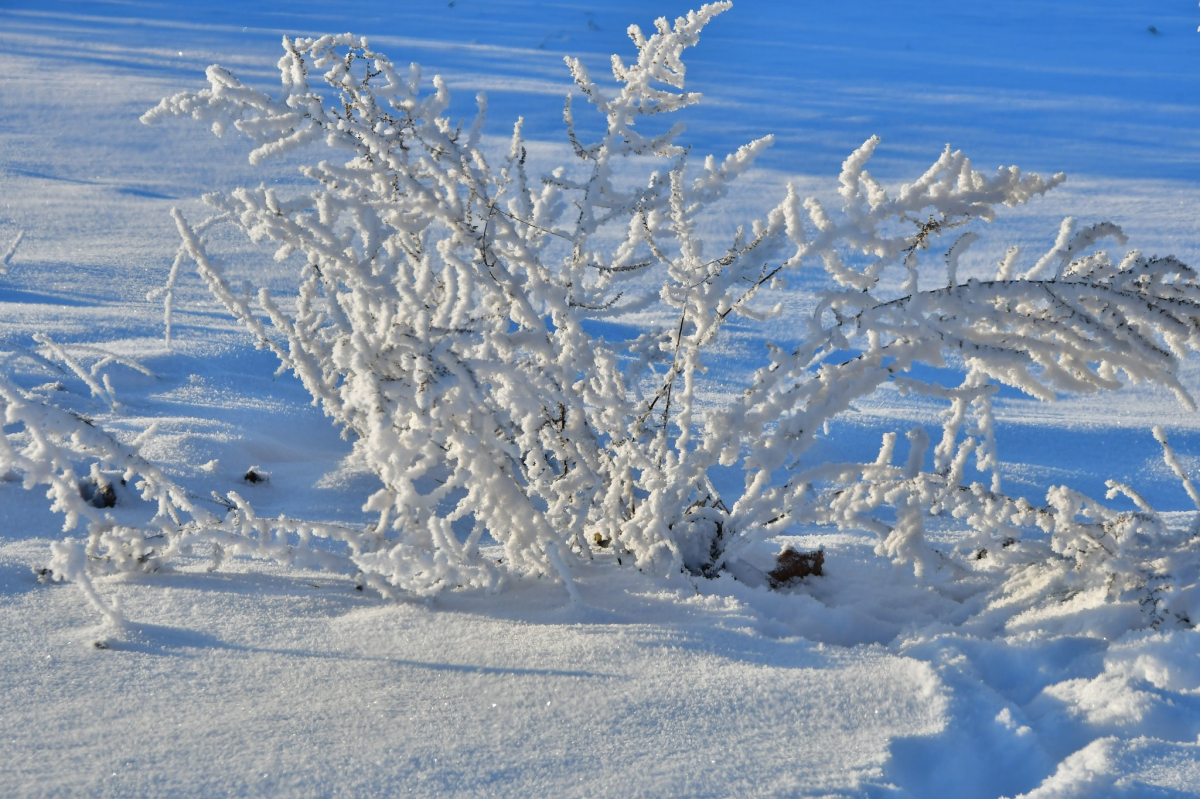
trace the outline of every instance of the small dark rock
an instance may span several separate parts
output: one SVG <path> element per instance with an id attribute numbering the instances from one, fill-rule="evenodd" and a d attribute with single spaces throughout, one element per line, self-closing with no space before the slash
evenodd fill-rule
<path id="1" fill-rule="evenodd" d="M 253 484 L 263 483 L 268 481 L 268 476 L 252 467 L 244 474 L 243 479 L 247 482 Z"/>
<path id="2" fill-rule="evenodd" d="M 801 579 L 808 576 L 822 576 L 822 570 L 824 562 L 824 550 L 818 550 L 811 552 L 800 552 L 786 547 L 777 557 L 777 564 L 775 569 L 768 573 L 772 586 L 778 588 L 795 579 Z"/>

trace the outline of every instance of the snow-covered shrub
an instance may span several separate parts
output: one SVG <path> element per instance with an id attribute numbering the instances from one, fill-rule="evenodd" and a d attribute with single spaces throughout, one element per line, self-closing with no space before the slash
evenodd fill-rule
<path id="1" fill-rule="evenodd" d="M 865 168 L 879 141 L 873 137 L 847 159 L 840 177 L 841 212 L 789 190 L 780 203 L 715 251 L 696 237 L 697 221 L 772 141 L 768 136 L 722 159 L 698 159 L 679 141 L 684 126 L 665 128 L 654 119 L 698 103 L 701 95 L 684 90 L 683 52 L 729 3 L 713 3 L 646 34 L 631 26 L 637 62 L 612 57 L 616 92 L 604 92 L 578 60 L 566 59 L 577 86 L 603 120 L 604 134 L 594 142 L 580 141 L 569 96 L 564 119 L 577 162 L 532 177 L 518 120 L 507 155 L 494 164 L 481 147 L 485 98 L 469 127 L 448 118 L 449 95 L 440 77 L 424 95 L 416 64 L 404 75 L 362 38 L 346 35 L 284 41 L 279 97 L 251 89 L 218 65 L 208 69 L 209 88 L 166 98 L 144 121 L 184 114 L 252 139 L 252 164 L 321 142 L 337 157 L 302 169 L 313 189 L 289 195 L 264 186 L 205 196 L 215 215 L 196 226 L 174 213 L 183 242 L 168 287 L 168 308 L 181 263 L 190 258 L 215 296 L 298 377 L 333 420 L 357 439 L 359 451 L 385 485 L 367 504 L 379 514 L 376 549 L 355 559 L 361 568 L 409 592 L 496 583 L 495 562 L 479 554 L 485 534 L 504 545 L 507 568 L 562 573 L 562 562 L 610 545 L 648 569 L 713 573 L 735 557 L 740 543 L 805 522 L 876 530 L 880 554 L 913 563 L 919 576 L 946 560 L 923 541 L 924 517 L 951 514 L 975 530 L 960 552 L 1017 553 L 1022 528 L 1052 529 L 1057 553 L 1076 558 L 1081 499 L 1063 489 L 1043 509 L 1001 494 L 990 400 L 1000 382 L 1040 398 L 1118 388 L 1126 381 L 1161 382 L 1192 404 L 1174 375 L 1180 357 L 1200 344 L 1200 292 L 1194 271 L 1177 261 L 1130 254 L 1116 261 L 1094 247 L 1102 238 L 1125 240 L 1116 225 L 1064 222 L 1052 250 L 1029 264 L 1012 248 L 989 280 L 959 280 L 958 261 L 1001 206 L 1017 206 L 1061 183 L 1009 167 L 987 176 L 949 147 L 918 180 L 889 192 Z M 706 353 L 733 316 L 760 320 L 782 312 L 772 298 L 789 275 L 822 273 L 824 285 L 812 292 L 800 347 L 771 350 L 740 399 L 700 413 Z M 929 434 L 920 426 L 908 431 L 909 453 L 898 465 L 891 433 L 874 463 L 832 463 L 808 457 L 828 421 L 887 382 L 950 404 L 929 468 Z M 221 223 L 277 248 L 276 260 L 297 263 L 299 292 L 284 302 L 260 289 L 257 304 L 234 291 L 205 246 L 203 232 Z M 622 342 L 601 338 L 594 323 L 649 307 L 660 310 L 661 322 Z M 964 366 L 963 384 L 949 389 L 914 377 L 915 364 Z M 740 496 L 721 496 L 712 483 L 712 470 L 736 465 L 746 473 Z M 970 459 L 993 476 L 988 486 L 966 479 Z M 1155 524 L 1121 521 L 1138 535 L 1157 535 Z M 644 165 L 640 181 L 617 178 Z"/>
<path id="2" fill-rule="evenodd" d="M 53 546 L 53 555 L 42 576 L 77 582 L 109 623 L 121 624 L 121 612 L 103 601 L 92 585 L 92 576 L 151 571 L 202 541 L 216 568 L 224 555 L 247 554 L 302 566 L 346 570 L 348 558 L 307 546 L 312 537 L 332 538 L 347 543 L 350 557 L 362 549 L 371 534 L 327 524 L 314 524 L 283 518 L 260 521 L 246 502 L 234 492 L 214 499 L 229 510 L 223 517 L 212 514 L 161 468 L 139 455 L 140 445 L 157 433 L 153 426 L 126 444 L 104 430 L 89 417 L 69 408 L 69 402 L 46 394 L 67 394 L 60 381 L 28 390 L 0 374 L 0 409 L 6 433 L 0 437 L 0 474 L 20 477 L 26 490 L 44 485 L 52 510 L 64 515 L 64 532 L 83 524 L 87 533 L 82 542 L 68 540 Z M 113 408 L 117 405 L 104 367 L 115 362 L 150 375 L 140 363 L 84 345 L 62 346 L 43 334 L 36 337 L 46 355 L 17 346 L 6 358 L 21 357 L 52 368 L 62 363 L 91 389 L 93 398 Z M 93 361 L 86 370 L 81 361 Z"/>
<path id="3" fill-rule="evenodd" d="M 991 401 L 1000 383 L 1042 399 L 1151 380 L 1192 401 L 1174 375 L 1181 357 L 1200 346 L 1200 289 L 1195 272 L 1172 258 L 1109 257 L 1096 242 L 1125 239 L 1116 225 L 1064 223 L 1050 252 L 1028 262 L 1012 247 L 989 280 L 959 279 L 959 260 L 1001 208 L 1022 204 L 1062 182 L 1006 167 L 988 176 L 948 147 L 918 180 L 888 191 L 865 168 L 880 140 L 873 137 L 846 160 L 839 181 L 840 211 L 789 190 L 777 205 L 707 252 L 697 226 L 772 140 L 756 140 L 723 159 L 697 158 L 659 118 L 701 101 L 684 87 L 683 52 L 729 3 L 714 3 L 646 34 L 631 26 L 637 62 L 612 58 L 616 91 L 603 91 L 578 60 L 566 59 L 576 84 L 603 122 L 600 139 L 581 141 L 569 97 L 564 118 L 576 162 L 533 175 L 518 120 L 506 155 L 493 158 L 483 147 L 484 97 L 470 126 L 450 121 L 448 91 L 439 77 L 425 94 L 415 64 L 404 74 L 355 35 L 285 40 L 278 98 L 248 87 L 221 66 L 208 68 L 209 88 L 168 97 L 143 120 L 183 114 L 251 138 L 253 164 L 313 145 L 330 147 L 334 159 L 302 168 L 311 190 L 286 192 L 264 186 L 205 196 L 214 214 L 196 225 L 174 212 L 182 243 L 165 290 L 168 344 L 174 291 L 183 265 L 191 261 L 216 298 L 299 379 L 383 482 L 366 506 L 380 517 L 368 531 L 259 517 L 232 493 L 223 520 L 198 508 L 155 467 L 85 423 L 34 407 L 18 389 L 5 387 L 6 415 L 64 454 L 27 448 L 5 457 L 33 482 L 72 485 L 71 461 L 140 474 L 139 490 L 159 508 L 148 524 L 122 526 L 72 493 L 59 507 L 89 523 L 87 551 L 94 572 L 140 568 L 205 540 L 218 561 L 228 551 L 357 572 L 378 590 L 423 594 L 454 586 L 495 587 L 507 571 L 569 575 L 570 565 L 605 549 L 648 570 L 713 574 L 737 563 L 740 547 L 801 524 L 832 525 L 878 533 L 878 554 L 912 564 L 917 577 L 987 570 L 1027 583 L 1031 568 L 1063 580 L 1145 592 L 1158 622 L 1167 617 L 1162 598 L 1175 590 L 1173 618 L 1188 619 L 1187 598 L 1163 579 L 1165 558 L 1197 559 L 1131 488 L 1112 484 L 1140 508 L 1123 514 L 1062 488 L 1040 506 L 1002 494 Z M 920 425 L 906 432 L 908 454 L 897 456 L 898 433 L 887 434 L 873 463 L 831 462 L 813 447 L 831 420 L 886 384 L 948 403 L 937 442 Z M 762 320 L 782 313 L 781 293 L 789 276 L 804 286 L 801 345 L 770 349 L 740 397 L 702 407 L 707 359 L 732 318 Z M 206 245 L 207 233 L 223 224 L 275 249 L 276 261 L 295 264 L 299 289 L 293 298 L 236 291 Z M 935 551 L 923 537 L 929 515 L 952 516 L 969 529 L 953 552 Z M 949 388 L 917 377 L 919 365 L 962 367 L 962 384 Z M 661 320 L 617 341 L 599 335 L 605 319 Z M 713 485 L 717 469 L 741 468 L 744 485 L 732 496 Z M 86 578 L 81 559 L 64 549 L 57 561 L 62 575 Z M 308 546 L 314 536 L 345 543 L 345 550 Z M 490 538 L 505 548 L 499 560 L 480 551 Z"/>

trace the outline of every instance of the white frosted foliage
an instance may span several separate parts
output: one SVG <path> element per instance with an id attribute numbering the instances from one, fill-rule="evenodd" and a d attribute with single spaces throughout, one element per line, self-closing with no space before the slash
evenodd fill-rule
<path id="1" fill-rule="evenodd" d="M 101 448 L 93 458 L 141 473 L 144 496 L 159 502 L 160 545 L 59 498 L 67 519 L 88 518 L 94 570 L 125 569 L 134 551 L 157 558 L 202 539 L 222 553 L 306 560 L 355 572 L 382 593 L 428 594 L 453 587 L 496 588 L 509 573 L 549 575 L 579 599 L 570 571 L 602 550 L 657 573 L 715 574 L 736 563 L 745 546 L 804 524 L 874 531 L 879 555 L 909 564 L 919 579 L 955 579 L 980 568 L 1025 575 L 1031 569 L 1111 582 L 1115 591 L 1151 591 L 1156 623 L 1168 617 L 1152 554 L 1181 545 L 1132 487 L 1110 484 L 1139 510 L 1121 514 L 1066 488 L 1053 489 L 1042 506 L 1003 494 L 992 401 L 1001 384 L 1042 400 L 1153 381 L 1194 405 L 1176 374 L 1181 359 L 1200 346 L 1200 290 L 1194 270 L 1172 258 L 1112 257 L 1098 245 L 1126 240 L 1118 226 L 1065 220 L 1047 253 L 1031 259 L 1012 247 L 986 280 L 970 254 L 998 214 L 1047 193 L 1064 181 L 1007 167 L 985 174 L 950 146 L 914 182 L 887 188 L 866 169 L 881 140 L 873 136 L 845 160 L 838 182 L 839 209 L 788 189 L 778 204 L 716 246 L 700 240 L 701 223 L 773 140 L 765 136 L 722 158 L 696 156 L 665 117 L 702 100 L 685 86 L 684 53 L 728 3 L 713 3 L 646 33 L 630 27 L 637 60 L 612 59 L 613 91 L 600 86 L 577 58 L 565 60 L 578 90 L 601 121 L 599 138 L 585 141 L 570 97 L 563 114 L 575 163 L 534 171 L 518 119 L 506 154 L 497 158 L 482 146 L 486 98 L 471 123 L 453 121 L 445 81 L 423 82 L 416 64 L 404 72 L 357 35 L 284 39 L 277 97 L 252 88 L 218 65 L 207 69 L 208 88 L 165 98 L 143 121 L 183 115 L 250 140 L 252 164 L 324 146 L 326 158 L 301 168 L 307 189 L 241 188 L 204 197 L 212 216 L 198 221 L 173 212 L 182 243 L 163 292 L 169 346 L 175 288 L 189 262 L 218 301 L 303 384 L 384 484 L 365 504 L 379 519 L 365 532 L 257 516 L 241 497 L 229 495 L 227 518 L 209 517 L 135 454 Z M 886 435 L 872 462 L 832 462 L 815 443 L 853 403 L 887 385 L 947 404 L 940 432 L 919 427 Z M 707 363 L 729 320 L 759 321 L 783 314 L 787 277 L 809 294 L 792 324 L 800 344 L 768 348 L 744 391 L 722 405 L 705 404 Z M 208 243 L 211 230 L 232 227 L 295 267 L 295 296 L 235 290 Z M 968 532 L 953 552 L 933 550 L 924 537 L 930 516 L 953 517 Z M 113 391 L 47 338 L 42 342 L 115 411 Z M 658 318 L 625 339 L 600 336 L 602 320 Z M 919 366 L 959 368 L 963 382 L 949 388 L 919 377 Z M 741 490 L 718 492 L 713 475 L 726 466 L 742 469 Z M 31 454 L 15 465 L 54 487 L 57 474 Z M 1194 497 L 1195 489 L 1161 436 L 1169 463 Z M 344 542 L 346 549 L 306 547 L 313 536 Z M 10 388 L 10 408 L 33 408 Z M 1187 617 L 1181 598 L 1172 617 Z"/>

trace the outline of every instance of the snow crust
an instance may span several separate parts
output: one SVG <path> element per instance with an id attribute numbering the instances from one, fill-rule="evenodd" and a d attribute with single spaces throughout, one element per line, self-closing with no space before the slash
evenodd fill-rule
<path id="1" fill-rule="evenodd" d="M 948 597 L 874 555 L 874 536 L 819 532 L 785 539 L 798 547 L 826 549 L 826 573 L 785 594 L 731 579 L 652 578 L 605 561 L 575 575 L 578 602 L 550 579 L 514 583 L 499 594 L 451 593 L 423 603 L 383 602 L 330 575 L 231 560 L 213 574 L 200 556 L 169 573 L 96 581 L 130 622 L 111 640 L 75 587 L 37 582 L 61 523 L 38 493 L 0 484 L 0 753 L 6 788 L 18 795 L 261 794 L 1081 796 L 1179 796 L 1200 793 L 1200 647 L 1194 630 L 1123 632 L 1137 608 L 1080 593 L 1052 612 L 1001 608 L 979 625 L 973 596 Z M 376 4 L 148 5 L 9 2 L 0 11 L 0 241 L 8 272 L 0 280 L 0 346 L 30 346 L 36 332 L 66 346 L 100 345 L 147 368 L 111 367 L 118 414 L 70 374 L 42 376 L 82 396 L 80 408 L 131 439 L 157 420 L 143 453 L 197 493 L 243 491 L 259 511 L 349 524 L 366 522 L 360 503 L 379 486 L 299 387 L 247 340 L 193 279 L 179 282 L 172 351 L 163 349 L 161 305 L 145 298 L 164 282 L 178 238 L 167 209 L 198 211 L 201 192 L 264 181 L 244 156 L 197 129 L 141 127 L 137 116 L 217 61 L 269 86 L 279 34 L 351 30 L 444 76 L 462 99 L 488 89 L 494 134 L 523 113 L 532 151 L 558 148 L 565 51 L 595 67 L 624 46 L 624 26 L 688 9 L 617 2 L 594 8 L 463 1 L 383 7 Z M 770 132 L 777 146 L 729 207 L 760 209 L 791 178 L 807 193 L 833 192 L 842 157 L 875 132 L 898 176 L 929 160 L 948 139 L 980 162 L 1072 173 L 1066 187 L 1000 220 L 989 238 L 1046 250 L 1066 213 L 1120 222 L 1140 249 L 1200 262 L 1194 210 L 1200 195 L 1194 137 L 1200 60 L 1195 11 L 1152 12 L 1133 2 L 1010 3 L 994 14 L 939 0 L 915 12 L 869 1 L 805 9 L 743 1 L 708 33 L 687 76 L 712 101 L 688 120 L 699 146 L 714 152 Z M 1144 388 L 1045 404 L 1002 394 L 994 403 L 1006 488 L 1040 498 L 1059 482 L 1099 495 L 1107 477 L 1133 485 L 1161 510 L 1191 508 L 1149 430 L 1164 424 L 1185 468 L 1197 474 L 1200 426 L 1168 393 Z M 934 405 L 880 391 L 842 420 L 837 440 L 867 460 L 893 419 L 935 419 Z M 732 344 L 721 368 L 736 376 L 744 340 Z M 993 265 L 1000 254 L 979 250 L 963 267 Z M 750 557 L 767 567 L 782 538 Z M 249 273 L 249 248 L 225 267 Z M 245 484 L 250 466 L 271 474 L 268 482 Z M 763 335 L 786 342 L 786 318 Z M 1192 363 L 1181 378 L 1194 391 L 1200 381 Z"/>

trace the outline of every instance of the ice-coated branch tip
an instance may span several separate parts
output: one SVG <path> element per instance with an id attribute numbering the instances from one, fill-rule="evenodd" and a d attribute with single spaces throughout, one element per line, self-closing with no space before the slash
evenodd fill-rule
<path id="1" fill-rule="evenodd" d="M 23 240 L 25 235 L 24 230 L 20 230 L 5 252 L 0 257 L 0 267 L 7 267 Z"/>

